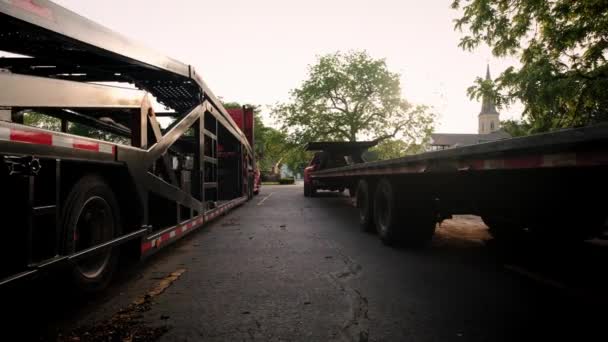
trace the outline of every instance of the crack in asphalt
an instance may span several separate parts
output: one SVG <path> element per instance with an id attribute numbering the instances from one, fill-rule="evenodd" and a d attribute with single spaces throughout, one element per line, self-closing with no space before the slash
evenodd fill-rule
<path id="1" fill-rule="evenodd" d="M 352 342 L 368 342 L 369 336 L 368 300 L 359 290 L 348 285 L 348 281 L 352 280 L 360 275 L 362 270 L 362 266 L 349 257 L 338 247 L 324 240 L 329 247 L 335 250 L 345 265 L 345 269 L 341 271 L 329 273 L 328 278 L 332 284 L 344 293 L 350 306 L 350 318 L 341 328 L 342 338 L 347 341 Z"/>
<path id="2" fill-rule="evenodd" d="M 329 249 L 334 251 L 337 256 L 336 260 L 341 260 L 344 265 L 344 269 L 326 274 L 321 274 L 321 277 L 328 279 L 329 283 L 343 293 L 350 308 L 348 315 L 349 317 L 340 329 L 341 340 L 352 342 L 368 342 L 369 336 L 368 299 L 357 289 L 349 285 L 348 282 L 360 276 L 363 267 L 344 253 L 341 248 L 329 241 L 313 233 L 306 233 L 302 235 L 321 242 Z M 281 237 L 277 239 L 279 247 L 285 247 Z M 263 224 L 264 228 L 269 229 L 276 229 L 273 225 Z M 333 257 L 325 257 L 325 259 L 333 259 Z"/>

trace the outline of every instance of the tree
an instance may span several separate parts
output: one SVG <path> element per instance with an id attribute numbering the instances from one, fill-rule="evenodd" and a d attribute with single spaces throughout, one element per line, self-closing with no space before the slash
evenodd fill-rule
<path id="1" fill-rule="evenodd" d="M 315 64 L 309 67 L 308 79 L 304 81 L 300 87 L 291 91 L 291 97 L 288 103 L 279 104 L 273 108 L 272 114 L 280 121 L 284 130 L 290 133 L 291 140 L 301 145 L 314 140 L 345 141 L 368 140 L 373 139 L 384 140 L 398 137 L 409 144 L 418 143 L 426 138 L 432 127 L 434 117 L 425 106 L 414 106 L 402 98 L 399 74 L 389 71 L 384 59 L 373 59 L 364 50 L 345 53 L 338 52 L 320 57 Z"/>
<path id="2" fill-rule="evenodd" d="M 420 153 L 425 151 L 425 144 L 429 142 L 427 141 L 423 144 L 409 144 L 404 141 L 395 139 L 386 139 L 378 144 L 378 145 L 370 149 L 368 155 L 373 155 L 374 159 L 379 160 L 383 160 L 392 159 L 414 154 Z"/>
<path id="3" fill-rule="evenodd" d="M 532 130 L 531 124 L 525 120 L 518 121 L 516 120 L 505 120 L 501 121 L 501 125 L 502 129 L 509 133 L 513 137 L 525 136 L 531 134 Z"/>
<path id="4" fill-rule="evenodd" d="M 467 32 L 461 39 L 459 46 L 470 51 L 483 43 L 490 46 L 494 55 L 499 57 L 510 56 L 520 57 L 521 68 L 509 67 L 496 80 L 486 81 L 478 78 L 468 92 L 473 99 L 485 95 L 492 97 L 498 106 L 507 106 L 517 100 L 525 105 L 523 115 L 529 124 L 531 133 L 559 128 L 580 126 L 608 120 L 608 66 L 606 62 L 608 50 L 608 2 L 604 0 L 587 0 L 583 1 L 561 0 L 550 1 L 474 0 L 453 0 L 451 7 L 462 10 L 462 17 L 456 20 L 455 28 Z"/>

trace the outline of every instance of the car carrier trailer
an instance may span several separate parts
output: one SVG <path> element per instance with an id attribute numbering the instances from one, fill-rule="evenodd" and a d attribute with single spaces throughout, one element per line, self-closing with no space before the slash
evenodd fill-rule
<path id="1" fill-rule="evenodd" d="M 565 130 L 418 154 L 397 159 L 363 163 L 312 172 L 309 176 L 320 183 L 338 182 L 356 188 L 356 202 L 361 226 L 366 230 L 376 230 L 384 243 L 391 244 L 398 242 L 403 245 L 422 246 L 432 238 L 438 222 L 455 214 L 473 214 L 481 216 L 495 238 L 510 240 L 528 233 L 556 239 L 584 239 L 596 236 L 606 228 L 608 183 L 608 123 L 597 126 Z"/>
<path id="2" fill-rule="evenodd" d="M 80 289 L 87 290 L 101 289 L 108 283 L 122 253 L 133 253 L 145 257 L 183 237 L 209 221 L 252 198 L 254 176 L 253 125 L 239 127 L 193 67 L 155 52 L 49 1 L 0 0 L 0 51 L 8 52 L 8 57 L 0 58 L 0 211 L 3 246 L 0 250 L 0 287 L 52 270 L 65 270 Z M 56 129 L 44 129 L 27 125 L 29 119 L 42 116 L 57 124 Z M 168 111 L 154 111 L 153 98 L 166 107 Z M 97 138 L 76 134 L 83 128 Z M 243 122 L 253 122 L 253 118 L 244 117 Z M 243 115 L 253 115 L 253 111 L 245 110 Z"/>

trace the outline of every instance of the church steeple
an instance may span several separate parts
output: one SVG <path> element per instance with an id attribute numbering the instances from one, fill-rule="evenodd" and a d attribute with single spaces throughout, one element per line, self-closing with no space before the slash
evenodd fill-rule
<path id="1" fill-rule="evenodd" d="M 482 105 L 481 110 L 478 116 L 479 125 L 478 130 L 479 134 L 488 134 L 497 130 L 500 129 L 499 113 L 496 109 L 494 101 L 490 98 L 484 95 L 482 98 Z M 491 80 L 489 64 L 487 66 L 485 80 Z"/>
<path id="2" fill-rule="evenodd" d="M 490 98 L 488 98 L 485 94 L 482 98 L 482 106 L 481 110 L 480 115 L 487 114 L 498 114 L 497 110 L 496 110 L 494 101 Z M 489 65 L 488 63 L 487 67 L 485 81 L 491 80 Z"/>

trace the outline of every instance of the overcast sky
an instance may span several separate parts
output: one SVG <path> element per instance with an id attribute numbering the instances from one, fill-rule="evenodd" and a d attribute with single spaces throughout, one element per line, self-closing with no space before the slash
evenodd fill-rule
<path id="1" fill-rule="evenodd" d="M 314 63 L 317 55 L 353 49 L 366 49 L 374 58 L 386 58 L 389 69 L 400 74 L 404 97 L 413 103 L 431 105 L 440 116 L 436 128 L 436 132 L 473 133 L 477 132 L 477 117 L 481 104 L 467 99 L 466 90 L 477 76 L 483 76 L 488 61 L 494 76 L 513 63 L 513 60 L 497 60 L 485 47 L 473 52 L 462 51 L 457 45 L 461 34 L 453 31 L 453 20 L 459 13 L 449 8 L 450 0 L 316 0 L 298 1 L 276 0 L 103 0 L 55 0 L 60 4 L 103 25 L 137 40 L 163 53 L 195 67 L 216 94 L 225 100 L 267 106 L 288 99 L 289 90 L 298 86 L 306 76 L 308 64 Z M 501 119 L 519 118 L 520 106 L 501 112 Z M 273 123 L 266 116 L 266 123 Z"/>

